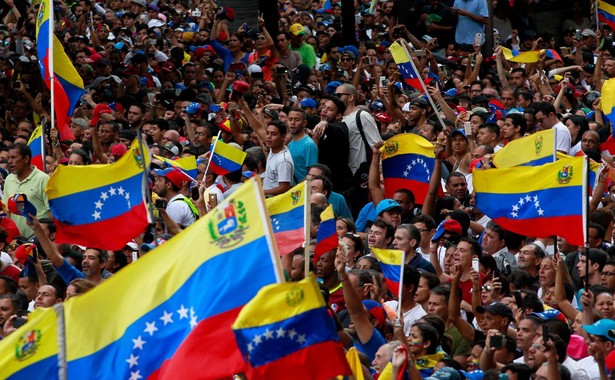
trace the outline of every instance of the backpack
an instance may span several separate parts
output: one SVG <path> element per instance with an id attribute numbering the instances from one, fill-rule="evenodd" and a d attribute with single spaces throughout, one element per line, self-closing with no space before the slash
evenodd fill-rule
<path id="1" fill-rule="evenodd" d="M 187 197 L 179 197 L 181 198 L 177 198 L 172 202 L 180 201 L 184 201 L 188 206 L 192 213 L 195 218 L 195 221 L 199 219 L 200 216 L 198 211 L 196 207 L 193 203 L 191 199 Z"/>

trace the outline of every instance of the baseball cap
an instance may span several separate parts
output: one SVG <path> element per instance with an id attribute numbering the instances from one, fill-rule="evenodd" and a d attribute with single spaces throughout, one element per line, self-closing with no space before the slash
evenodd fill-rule
<path id="1" fill-rule="evenodd" d="M 31 221 L 29 215 L 37 215 L 37 210 L 35 206 L 30 202 L 28 200 L 26 195 L 22 193 L 17 193 L 10 197 L 7 203 L 7 207 L 11 213 L 24 216 L 27 220 Z"/>
<path id="2" fill-rule="evenodd" d="M 482 380 L 484 377 L 484 372 L 481 370 L 476 370 L 469 372 L 463 371 L 462 369 L 461 373 L 465 376 L 466 379 L 473 380 Z"/>
<path id="3" fill-rule="evenodd" d="M 317 108 L 317 104 L 315 100 L 311 98 L 306 98 L 302 100 L 301 99 L 300 105 L 303 107 Z"/>
<path id="4" fill-rule="evenodd" d="M 598 336 L 603 337 L 607 339 L 612 342 L 615 342 L 615 325 L 615 321 L 610 319 L 602 319 L 591 325 L 582 325 L 583 329 L 589 334 Z"/>
<path id="5" fill-rule="evenodd" d="M 392 122 L 392 119 L 387 113 L 383 112 L 378 112 L 374 117 L 377 121 L 388 124 Z"/>
<path id="6" fill-rule="evenodd" d="M 378 327 L 384 327 L 386 322 L 386 315 L 385 311 L 383 307 L 379 302 L 372 300 L 363 300 L 362 302 L 365 307 L 370 314 L 376 319 L 378 323 Z"/>
<path id="7" fill-rule="evenodd" d="M 436 371 L 430 376 L 425 378 L 425 380 L 460 380 L 460 376 L 458 371 L 450 367 L 443 367 Z"/>
<path id="8" fill-rule="evenodd" d="M 493 314 L 498 315 L 509 318 L 510 321 L 515 321 L 512 310 L 509 307 L 502 303 L 494 302 L 486 306 L 479 306 L 475 309 L 479 314 L 483 314 L 486 312 Z M 613 321 L 615 327 L 615 320 L 614 322 Z"/>
<path id="9" fill-rule="evenodd" d="M 594 31 L 590 29 L 585 29 L 581 31 L 581 36 L 587 37 L 591 36 L 595 37 L 596 35 Z"/>
<path id="10" fill-rule="evenodd" d="M 379 217 L 383 212 L 387 211 L 391 211 L 396 209 L 400 212 L 403 212 L 403 208 L 396 201 L 392 199 L 385 199 L 378 203 L 376 210 Z"/>
<path id="11" fill-rule="evenodd" d="M 132 3 L 145 7 L 147 6 L 145 5 L 147 5 L 145 0 L 132 0 Z"/>
<path id="12" fill-rule="evenodd" d="M 33 258 L 37 256 L 38 254 L 37 248 L 36 244 L 29 243 L 25 243 L 25 244 L 20 245 L 15 252 L 15 257 L 20 263 L 25 264 L 28 258 L 29 257 Z"/>
<path id="13" fill-rule="evenodd" d="M 304 27 L 299 23 L 294 23 L 296 24 L 292 24 L 289 28 L 289 32 L 296 36 L 301 35 L 305 35 L 306 33 Z"/>
<path id="14" fill-rule="evenodd" d="M 326 86 L 326 92 L 327 94 L 331 94 L 335 93 L 337 87 L 342 84 L 340 81 L 331 81 L 333 82 L 329 82 Z"/>
<path id="15" fill-rule="evenodd" d="M 141 244 L 140 249 L 143 252 L 148 252 L 155 249 L 157 247 L 156 246 L 153 241 L 150 243 L 145 243 Z M 159 246 L 165 243 L 167 241 L 166 240 L 160 237 L 157 240 L 157 245 Z"/>
<path id="16" fill-rule="evenodd" d="M 178 156 L 180 151 L 178 147 L 172 142 L 168 142 L 161 146 L 160 147 L 162 148 L 173 154 L 173 156 Z"/>
<path id="17" fill-rule="evenodd" d="M 268 108 L 263 109 L 263 112 L 269 116 L 274 120 L 276 120 L 279 118 L 279 114 L 276 110 Z"/>
<path id="18" fill-rule="evenodd" d="M 162 169 L 153 169 L 153 173 L 158 176 L 167 178 L 168 180 L 176 186 L 179 187 L 185 182 L 190 182 L 193 180 L 184 173 L 184 172 L 177 168 L 173 167 Z"/>
<path id="19" fill-rule="evenodd" d="M 383 111 L 385 108 L 384 104 L 381 100 L 377 99 L 376 99 L 369 104 L 369 108 L 378 111 Z"/>
<path id="20" fill-rule="evenodd" d="M 466 140 L 468 139 L 466 135 L 464 130 L 462 129 L 455 129 L 451 134 L 451 138 L 455 136 L 456 135 L 462 135 Z"/>
<path id="21" fill-rule="evenodd" d="M 436 241 L 442 237 L 446 231 L 454 233 L 460 236 L 463 234 L 461 225 L 458 221 L 451 219 L 447 219 L 442 221 L 438 227 L 437 226 L 436 232 L 433 237 L 431 241 Z"/>
<path id="22" fill-rule="evenodd" d="M 413 99 L 410 103 L 410 106 L 415 106 L 425 109 L 429 108 L 428 107 L 428 102 L 424 99 L 421 97 L 422 98 L 417 98 Z"/>

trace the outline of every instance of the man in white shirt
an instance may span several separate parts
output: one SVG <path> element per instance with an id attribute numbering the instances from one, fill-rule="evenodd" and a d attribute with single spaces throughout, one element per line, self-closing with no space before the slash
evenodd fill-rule
<path id="1" fill-rule="evenodd" d="M 536 112 L 535 117 L 540 126 L 539 127 L 540 130 L 546 130 L 552 128 L 556 130 L 556 150 L 569 155 L 572 143 L 571 135 L 569 129 L 562 123 L 561 123 L 557 117 L 556 110 L 552 104 L 547 102 L 537 103 L 535 108 Z"/>
<path id="2" fill-rule="evenodd" d="M 406 336 L 409 336 L 412 325 L 418 320 L 427 314 L 421 305 L 415 302 L 415 295 L 420 279 L 420 274 L 417 269 L 407 264 L 404 267 L 402 290 L 402 295 L 401 314 L 403 315 L 404 325 L 404 332 Z M 399 303 L 395 300 L 386 302 L 385 304 L 392 309 L 397 311 Z"/>
<path id="3" fill-rule="evenodd" d="M 190 178 L 178 168 L 171 167 L 163 169 L 156 169 L 152 172 L 156 175 L 154 183 L 153 191 L 159 196 L 167 200 L 166 212 L 170 218 L 178 224 L 182 228 L 186 228 L 195 222 L 198 212 L 191 203 L 192 202 L 180 193 L 183 185 L 187 182 L 191 182 Z"/>

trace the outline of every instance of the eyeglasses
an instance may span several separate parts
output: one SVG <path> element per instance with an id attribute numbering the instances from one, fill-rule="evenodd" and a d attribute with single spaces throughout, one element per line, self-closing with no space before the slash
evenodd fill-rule
<path id="1" fill-rule="evenodd" d="M 341 61 L 344 62 L 350 62 L 355 61 L 351 58 L 341 58 Z"/>
<path id="2" fill-rule="evenodd" d="M 344 95 L 349 96 L 352 94 L 344 93 L 336 93 L 335 95 L 339 97 Z"/>
<path id="3" fill-rule="evenodd" d="M 418 229 L 419 233 L 422 233 L 430 231 L 427 229 Z"/>
<path id="4" fill-rule="evenodd" d="M 538 123 L 543 124 L 543 123 L 546 118 L 547 117 L 539 118 L 536 117 L 537 124 Z"/>
<path id="5" fill-rule="evenodd" d="M 610 277 L 615 276 L 615 272 L 601 272 L 601 276 Z"/>
<path id="6" fill-rule="evenodd" d="M 489 292 L 493 289 L 492 286 L 487 285 L 485 286 L 481 286 L 481 291 L 485 291 Z"/>

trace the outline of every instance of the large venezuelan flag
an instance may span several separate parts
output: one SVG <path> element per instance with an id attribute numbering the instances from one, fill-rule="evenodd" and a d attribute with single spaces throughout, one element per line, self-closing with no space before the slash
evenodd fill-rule
<path id="1" fill-rule="evenodd" d="M 414 193 L 417 204 L 423 204 L 429 189 L 429 184 L 435 165 L 434 147 L 428 140 L 416 134 L 399 134 L 387 140 L 381 149 L 382 157 L 382 171 L 384 180 L 385 194 L 386 198 L 392 198 L 394 193 L 400 189 L 409 189 Z"/>
<path id="2" fill-rule="evenodd" d="M 585 202 L 587 202 L 586 173 L 585 157 L 572 157 L 561 159 L 555 162 L 536 167 L 516 167 L 500 169 L 477 170 L 473 172 L 473 182 L 476 195 L 476 207 L 505 229 L 523 235 L 542 238 L 557 235 L 564 237 L 570 244 L 580 246 L 584 245 Z"/>
<path id="3" fill-rule="evenodd" d="M 317 243 L 314 252 L 314 262 L 317 262 L 322 255 L 338 247 L 339 243 L 339 239 L 336 230 L 336 220 L 332 205 L 330 203 L 320 216 L 321 221 L 317 233 Z"/>
<path id="4" fill-rule="evenodd" d="M 267 199 L 266 204 L 269 212 L 275 238 L 280 255 L 288 254 L 305 243 L 305 231 L 306 221 L 306 212 L 305 207 L 310 204 L 306 198 L 307 194 L 305 190 L 305 182 L 303 182 L 284 193 Z"/>
<path id="5" fill-rule="evenodd" d="M 29 315 L 29 322 L 0 341 L 0 378 L 5 379 L 55 379 L 59 377 L 58 370 L 58 349 L 57 314 L 53 308 L 37 309 Z"/>
<path id="6" fill-rule="evenodd" d="M 598 16 L 599 20 L 608 24 L 611 29 L 615 29 L 615 2 L 612 0 L 598 0 Z"/>
<path id="7" fill-rule="evenodd" d="M 173 167 L 179 168 L 181 170 L 195 181 L 198 174 L 197 164 L 196 157 L 192 155 L 190 156 L 179 158 L 175 160 L 170 159 L 160 156 L 155 155 L 154 157 Z"/>
<path id="8" fill-rule="evenodd" d="M 405 83 L 409 86 L 420 91 L 423 91 L 423 88 L 421 84 L 421 78 L 419 74 L 416 70 L 411 60 L 411 58 L 406 51 L 405 48 L 396 41 L 391 44 L 389 48 L 394 60 L 398 67 L 400 73 L 403 78 Z"/>
<path id="9" fill-rule="evenodd" d="M 264 198 L 259 184 L 252 178 L 215 209 L 173 238 L 127 267 L 99 286 L 82 296 L 71 298 L 65 305 L 68 378 L 113 379 L 215 379 L 250 370 L 238 349 L 231 326 L 242 308 L 252 299 L 263 286 L 282 281 L 282 273 L 265 209 Z"/>
<path id="10" fill-rule="evenodd" d="M 42 126 L 38 125 L 33 132 L 28 142 L 28 146 L 30 147 L 32 153 L 31 160 L 31 164 L 36 167 L 41 171 L 46 172 L 45 168 L 44 145 L 44 137 L 42 133 Z"/>
<path id="11" fill-rule="evenodd" d="M 121 249 L 129 241 L 144 231 L 149 220 L 146 204 L 144 181 L 144 166 L 149 167 L 150 160 L 149 151 L 140 152 L 138 140 L 134 140 L 130 149 L 120 160 L 113 164 L 78 166 L 59 166 L 49 180 L 46 190 L 50 207 L 57 227 L 56 242 L 77 244 L 111 250 Z"/>
<path id="12" fill-rule="evenodd" d="M 224 175 L 241 169 L 247 153 L 243 151 L 225 143 L 220 139 L 211 144 L 214 149 L 210 164 L 210 167 L 213 172 L 219 175 Z"/>
<path id="13" fill-rule="evenodd" d="M 81 97 L 84 92 L 84 84 L 81 77 L 72 64 L 65 52 L 61 43 L 57 37 L 53 34 L 53 53 L 54 107 L 57 120 L 56 121 L 57 127 L 63 140 L 76 138 L 68 126 L 68 121 Z M 50 33 L 53 33 L 53 28 L 50 24 L 50 11 L 52 7 L 49 0 L 44 0 L 40 3 L 40 7 L 36 22 L 36 33 L 37 51 L 40 70 L 47 87 L 51 89 L 51 76 L 49 62 L 51 52 L 50 39 Z"/>
<path id="14" fill-rule="evenodd" d="M 538 166 L 556 161 L 556 148 L 555 144 L 556 134 L 556 130 L 551 128 L 510 142 L 495 154 L 493 161 L 494 165 L 498 168 L 504 168 L 516 166 Z"/>
<path id="15" fill-rule="evenodd" d="M 524 51 L 521 52 L 516 50 L 512 50 L 502 46 L 501 49 L 505 59 L 511 62 L 524 63 L 531 63 L 538 62 L 540 54 L 544 52 L 547 58 L 562 61 L 561 57 L 555 50 L 551 49 Z"/>
<path id="16" fill-rule="evenodd" d="M 605 116 L 610 120 L 611 124 L 615 124 L 615 77 L 607 80 L 603 83 L 600 102 L 600 106 Z"/>
<path id="17" fill-rule="evenodd" d="M 269 285 L 261 289 L 253 300 L 249 302 L 239 314 L 233 326 L 239 348 L 254 368 L 254 375 L 251 379 L 284 380 L 290 378 L 295 380 L 328 379 L 341 375 L 351 375 L 352 373 L 347 361 L 332 318 L 329 313 L 314 277 L 310 274 L 309 278 L 296 282 Z"/>
<path id="18" fill-rule="evenodd" d="M 383 275 L 384 275 L 387 286 L 393 296 L 398 296 L 403 279 L 404 257 L 405 259 L 404 251 L 400 250 L 395 250 L 371 248 L 371 250 L 375 257 L 380 261 Z"/>

